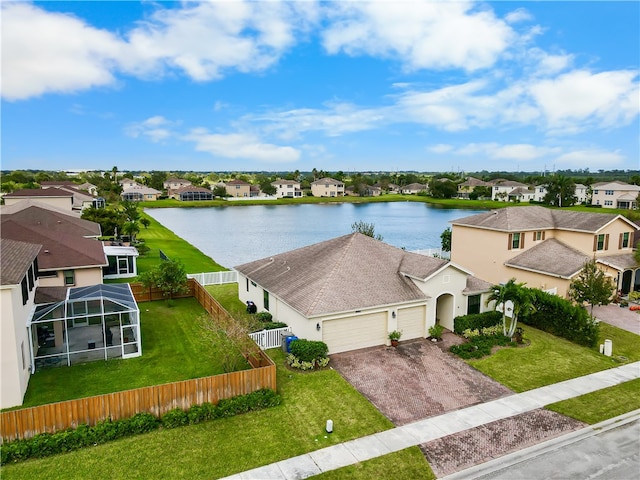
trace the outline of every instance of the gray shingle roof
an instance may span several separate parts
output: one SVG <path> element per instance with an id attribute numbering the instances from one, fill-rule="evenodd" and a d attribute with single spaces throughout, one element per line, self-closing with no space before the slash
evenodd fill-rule
<path id="1" fill-rule="evenodd" d="M 463 294 L 469 295 L 481 293 L 490 291 L 493 284 L 481 279 L 471 275 L 468 275 L 466 283 L 466 287 L 463 291 Z"/>
<path id="2" fill-rule="evenodd" d="M 578 231 L 594 233 L 614 220 L 619 217 L 624 219 L 624 217 L 613 214 L 583 212 L 563 210 L 556 210 L 538 206 L 523 206 L 521 207 L 508 207 L 457 219 L 449 222 L 453 225 L 457 225 L 509 232 L 520 231 L 550 229 L 556 229 Z"/>
<path id="3" fill-rule="evenodd" d="M 13 240 L 4 238 L 0 238 L 0 285 L 15 285 L 19 284 L 31 265 L 37 257 L 38 253 L 41 249 L 41 245 Z"/>
<path id="4" fill-rule="evenodd" d="M 550 275 L 559 276 L 566 279 L 570 278 L 581 270 L 590 257 L 579 251 L 555 239 L 548 239 L 505 262 L 506 266 L 544 273 Z"/>
<path id="5" fill-rule="evenodd" d="M 418 278 L 426 278 L 447 263 L 443 260 L 411 253 L 358 233 L 353 233 L 316 244 L 240 265 L 234 268 L 307 317 L 325 314 L 426 299 L 428 297 L 405 275 L 410 274 Z"/>
<path id="6" fill-rule="evenodd" d="M 622 254 L 606 256 L 597 258 L 597 262 L 604 264 L 621 271 L 628 269 L 632 269 L 637 268 L 638 262 L 636 261 L 633 253 L 628 253 L 626 254 Z"/>

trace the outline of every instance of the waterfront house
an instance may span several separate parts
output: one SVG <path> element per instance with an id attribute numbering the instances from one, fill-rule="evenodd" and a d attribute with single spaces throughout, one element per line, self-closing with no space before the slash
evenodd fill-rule
<path id="1" fill-rule="evenodd" d="M 337 197 L 344 196 L 345 192 L 345 186 L 343 182 L 328 177 L 312 182 L 311 185 L 311 191 L 313 196 L 318 197 Z"/>
<path id="2" fill-rule="evenodd" d="M 359 233 L 353 233 L 237 266 L 239 297 L 243 302 L 252 301 L 258 310 L 270 312 L 276 320 L 287 323 L 297 337 L 326 342 L 331 353 L 388 344 L 388 332 L 402 330 L 402 340 L 428 337 L 428 328 L 437 323 L 448 329 L 453 330 L 453 320 L 456 316 L 487 310 L 486 299 L 490 292 L 490 284 L 474 276 L 467 270 L 449 261 L 406 251 Z"/>
<path id="3" fill-rule="evenodd" d="M 559 210 L 536 206 L 524 206 L 503 208 L 458 219 L 451 222 L 452 228 L 451 261 L 474 272 L 482 272 L 482 278 L 495 284 L 502 283 L 514 278 L 532 287 L 550 291 L 564 297 L 573 278 L 580 273 L 586 261 L 594 257 L 623 294 L 640 290 L 640 266 L 633 258 L 633 237 L 639 226 L 620 215 Z"/>

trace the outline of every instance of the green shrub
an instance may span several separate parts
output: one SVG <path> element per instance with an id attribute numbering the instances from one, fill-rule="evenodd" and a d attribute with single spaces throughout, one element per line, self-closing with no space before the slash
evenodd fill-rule
<path id="1" fill-rule="evenodd" d="M 495 311 L 490 311 L 477 314 L 471 314 L 463 316 L 454 317 L 454 332 L 459 335 L 466 330 L 479 330 L 486 327 L 491 327 L 502 323 L 502 313 Z"/>
<path id="2" fill-rule="evenodd" d="M 328 348 L 327 344 L 321 341 L 315 341 L 303 339 L 295 339 L 290 344 L 290 353 L 292 354 L 302 362 L 309 362 L 314 363 L 318 360 L 327 356 L 328 352 Z"/>
<path id="3" fill-rule="evenodd" d="M 260 321 L 263 322 L 271 322 L 273 317 L 271 313 L 264 311 L 263 312 L 259 312 L 255 314 L 255 318 Z"/>
<path id="4" fill-rule="evenodd" d="M 441 324 L 436 324 L 429 328 L 429 335 L 433 338 L 437 339 L 441 339 L 444 328 Z"/>
<path id="5" fill-rule="evenodd" d="M 516 344 L 508 337 L 501 334 L 487 336 L 479 335 L 470 337 L 470 341 L 467 343 L 450 347 L 450 351 L 463 359 L 480 358 L 491 354 L 491 351 L 494 346 L 515 346 Z"/>
<path id="6" fill-rule="evenodd" d="M 530 289 L 535 310 L 521 318 L 522 323 L 529 325 L 557 336 L 563 337 L 572 342 L 584 346 L 593 347 L 598 345 L 599 327 L 596 321 L 589 317 L 588 311 L 584 307 L 574 304 L 563 298 L 535 289 Z"/>
<path id="7" fill-rule="evenodd" d="M 131 435 L 146 433 L 150 432 L 158 428 L 160 423 L 156 416 L 148 412 L 140 412 L 129 419 L 127 423 L 128 429 L 128 433 Z"/>
<path id="8" fill-rule="evenodd" d="M 180 427 L 188 424 L 189 420 L 187 412 L 179 408 L 175 408 L 162 415 L 161 420 L 162 426 L 169 429 L 174 428 Z"/>
<path id="9" fill-rule="evenodd" d="M 289 326 L 285 323 L 281 322 L 266 322 L 262 324 L 262 328 L 266 330 L 282 328 Z"/>

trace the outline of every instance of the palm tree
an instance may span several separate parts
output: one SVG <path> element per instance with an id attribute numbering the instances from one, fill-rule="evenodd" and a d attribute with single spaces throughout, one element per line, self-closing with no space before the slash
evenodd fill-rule
<path id="1" fill-rule="evenodd" d="M 525 283 L 516 283 L 515 278 L 511 278 L 506 284 L 493 285 L 492 289 L 492 293 L 487 300 L 487 305 L 494 300 L 494 310 L 497 310 L 502 305 L 503 329 L 504 336 L 512 337 L 516 330 L 518 318 L 520 315 L 528 313 L 534 308 L 531 294 L 528 289 L 524 287 Z M 508 303 L 511 303 L 511 313 L 509 326 L 507 328 L 507 311 L 509 307 Z"/>

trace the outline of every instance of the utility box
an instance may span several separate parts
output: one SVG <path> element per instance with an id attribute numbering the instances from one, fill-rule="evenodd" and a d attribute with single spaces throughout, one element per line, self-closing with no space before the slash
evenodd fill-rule
<path id="1" fill-rule="evenodd" d="M 298 338 L 297 336 L 289 334 L 282 334 L 282 348 L 285 353 L 290 353 L 290 345 L 293 340 L 297 340 Z"/>

